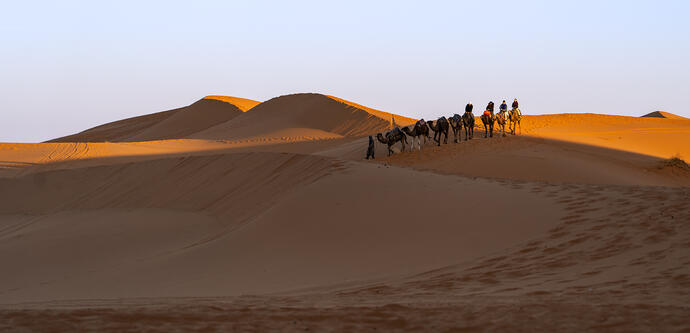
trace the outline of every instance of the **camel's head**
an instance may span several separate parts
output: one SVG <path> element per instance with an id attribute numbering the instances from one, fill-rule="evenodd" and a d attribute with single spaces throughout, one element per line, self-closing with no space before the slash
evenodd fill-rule
<path id="1" fill-rule="evenodd" d="M 387 143 L 387 141 L 384 137 L 382 133 L 378 133 L 377 132 L 376 137 L 381 143 Z"/>

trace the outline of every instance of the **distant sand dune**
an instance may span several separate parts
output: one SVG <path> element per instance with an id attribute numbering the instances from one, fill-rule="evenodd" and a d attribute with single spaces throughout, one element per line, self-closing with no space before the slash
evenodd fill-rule
<path id="1" fill-rule="evenodd" d="M 609 148 L 664 158 L 680 155 L 690 160 L 690 119 L 667 119 L 632 117 L 595 114 L 555 114 L 557 115 L 524 116 L 522 123 L 524 133 L 534 136 Z"/>
<path id="2" fill-rule="evenodd" d="M 182 138 L 229 120 L 241 114 L 259 102 L 227 96 L 208 96 L 188 106 L 168 111 L 126 119 L 98 126 L 80 133 L 52 140 L 48 142 L 102 142 L 106 141 L 115 142 L 145 141 Z"/>
<path id="3" fill-rule="evenodd" d="M 662 111 L 655 111 L 642 116 L 640 117 L 644 117 L 663 118 L 672 119 L 687 119 L 687 118 L 670 113 Z"/>

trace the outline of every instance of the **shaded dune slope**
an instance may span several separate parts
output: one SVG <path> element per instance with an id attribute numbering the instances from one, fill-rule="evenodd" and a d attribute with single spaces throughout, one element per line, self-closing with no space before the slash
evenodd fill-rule
<path id="1" fill-rule="evenodd" d="M 414 122 L 414 119 L 404 117 L 372 109 L 340 99 L 320 94 L 306 93 L 280 96 L 259 104 L 250 111 L 228 122 L 212 127 L 205 131 L 190 135 L 189 138 L 206 139 L 224 139 L 228 140 L 249 139 L 259 139 L 267 140 L 273 138 L 278 138 L 289 141 L 297 139 L 310 139 L 354 137 L 374 134 L 391 128 L 391 121 L 394 120 L 396 125 L 408 125 Z"/>
<path id="2" fill-rule="evenodd" d="M 227 96 L 208 96 L 188 106 L 172 110 L 116 121 L 95 127 L 76 134 L 52 140 L 48 142 L 122 142 L 145 141 L 183 138 L 189 135 L 206 129 L 234 118 L 259 103 L 255 101 Z"/>
<path id="3" fill-rule="evenodd" d="M 688 119 L 686 118 L 681 116 L 666 112 L 662 111 L 655 111 L 642 116 L 641 117 L 661 118 L 674 119 Z"/>
<path id="4" fill-rule="evenodd" d="M 35 214 L 47 214 L 59 211 L 105 209 L 130 209 L 151 208 L 194 211 L 201 211 L 213 215 L 231 214 L 235 217 L 241 216 L 237 211 L 250 211 L 246 207 L 259 206 L 299 184 L 315 179 L 325 174 L 333 162 L 329 159 L 317 156 L 274 153 L 237 153 L 200 156 L 172 157 L 145 161 L 60 170 L 52 170 L 14 178 L 0 178 L 0 214 L 14 214 L 24 212 Z"/>
<path id="5" fill-rule="evenodd" d="M 481 253 L 485 254 L 544 232 L 561 213 L 558 207 L 542 208 L 550 201 L 496 183 L 470 180 L 400 168 L 381 168 L 377 165 L 346 162 L 319 156 L 273 153 L 239 153 L 166 159 L 66 170 L 56 170 L 9 179 L 0 179 L 0 206 L 0 261 L 5 269 L 23 273 L 0 276 L 0 303 L 34 300 L 88 298 L 232 295 L 246 293 L 261 293 L 324 285 L 393 274 L 417 272 L 459 262 Z M 444 210 L 409 209 L 413 207 L 449 206 L 460 201 L 475 205 L 488 200 L 505 201 L 506 212 L 472 210 L 460 222 Z M 494 235 L 495 228 L 513 228 L 519 224 L 521 231 Z M 379 199 L 394 197 L 397 210 Z M 515 213 L 520 205 L 531 208 Z M 524 198 L 519 201 L 509 201 L 511 197 Z"/>

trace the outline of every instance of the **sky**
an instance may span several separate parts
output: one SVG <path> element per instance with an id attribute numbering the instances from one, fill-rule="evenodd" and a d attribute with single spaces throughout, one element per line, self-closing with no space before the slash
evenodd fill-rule
<path id="1" fill-rule="evenodd" d="M 277 96 L 303 92 L 313 92 L 329 94 L 387 112 L 427 119 L 461 112 L 468 101 L 481 108 L 492 99 L 496 104 L 518 98 L 524 114 L 587 112 L 639 116 L 659 109 L 690 118 L 690 1 L 345 1 L 25 1 L 0 1 L 0 142 L 38 142 L 74 133 L 106 122 L 185 106 L 207 95 L 220 94 L 264 101 Z"/>

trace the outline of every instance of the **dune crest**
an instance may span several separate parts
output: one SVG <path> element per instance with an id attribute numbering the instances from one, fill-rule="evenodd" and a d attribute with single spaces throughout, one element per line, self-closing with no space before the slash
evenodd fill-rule
<path id="1" fill-rule="evenodd" d="M 418 120 L 416 119 L 402 116 L 378 110 L 370 108 L 365 106 L 330 95 L 325 95 L 325 96 L 347 105 L 356 109 L 363 110 L 373 115 L 382 119 L 391 121 L 400 126 L 406 126 L 414 123 Z"/>
<path id="2" fill-rule="evenodd" d="M 205 99 L 216 100 L 228 103 L 237 106 L 241 111 L 245 112 L 249 110 L 260 103 L 260 102 L 254 100 L 236 97 L 220 95 L 209 95 L 202 98 Z"/>

